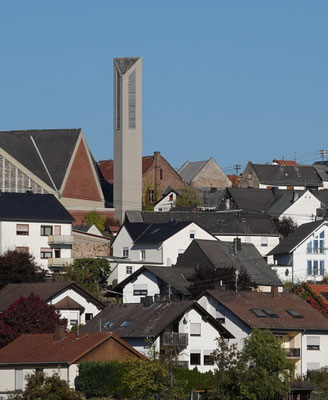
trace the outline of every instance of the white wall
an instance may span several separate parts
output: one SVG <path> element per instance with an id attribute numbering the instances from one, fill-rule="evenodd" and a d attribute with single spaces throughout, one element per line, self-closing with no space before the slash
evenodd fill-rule
<path id="1" fill-rule="evenodd" d="M 292 218 L 293 220 L 298 226 L 305 223 L 314 221 L 316 214 L 316 210 L 321 207 L 321 203 L 310 191 L 306 191 L 306 192 L 286 210 L 281 214 L 279 218 L 288 217 Z"/>
<path id="2" fill-rule="evenodd" d="M 61 226 L 61 235 L 72 235 L 72 224 L 56 224 L 44 222 L 40 223 L 39 222 L 9 221 L 0 221 L 0 251 L 2 255 L 8 250 L 14 250 L 18 247 L 28 247 L 30 252 L 35 258 L 36 263 L 44 269 L 48 271 L 48 259 L 41 259 L 40 248 L 52 248 L 48 244 L 48 236 L 41 236 L 41 226 L 53 226 L 57 225 Z M 66 248 L 72 246 L 64 246 L 66 247 L 60 245 L 52 247 L 61 249 L 61 258 L 71 258 L 71 248 Z M 29 225 L 29 231 L 28 235 L 17 235 L 16 228 L 17 224 L 25 224 Z"/>
<path id="3" fill-rule="evenodd" d="M 178 195 L 174 192 L 172 192 L 168 194 L 157 203 L 154 207 L 154 211 L 156 212 L 160 211 L 165 212 L 170 211 L 175 203 L 177 196 Z M 174 196 L 172 200 L 170 200 L 170 195 Z"/>
<path id="4" fill-rule="evenodd" d="M 310 363 L 314 369 L 316 369 L 328 366 L 328 357 L 327 359 L 328 351 L 328 333 L 324 334 L 320 332 L 305 332 L 302 336 L 301 352 L 302 354 L 302 365 L 301 369 L 302 371 L 302 375 L 306 373 Z M 315 337 L 319 337 L 320 345 L 320 350 L 307 350 L 307 341 L 309 336 Z M 316 366 L 313 365 L 316 364 Z"/>
<path id="5" fill-rule="evenodd" d="M 146 296 L 153 296 L 160 293 L 160 292 L 156 276 L 148 271 L 144 271 L 144 273 L 140 274 L 135 282 L 130 282 L 124 287 L 123 292 L 123 302 L 128 303 L 140 303 L 141 298 Z M 134 295 L 134 288 L 136 288 L 136 285 L 144 285 L 147 289 L 147 294 L 141 295 Z"/>

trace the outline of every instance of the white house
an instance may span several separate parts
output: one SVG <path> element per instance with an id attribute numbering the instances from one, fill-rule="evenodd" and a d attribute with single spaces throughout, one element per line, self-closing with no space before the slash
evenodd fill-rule
<path id="1" fill-rule="evenodd" d="M 295 364 L 295 374 L 299 376 L 305 374 L 307 370 L 318 369 L 328 365 L 327 357 L 328 347 L 328 320 L 320 313 L 295 294 L 286 293 L 278 294 L 278 290 L 273 290 L 271 294 L 256 292 L 235 292 L 223 290 L 208 290 L 197 301 L 235 337 L 229 342 L 236 343 L 240 350 L 243 346 L 244 339 L 249 336 L 254 328 L 268 329 L 278 337 L 286 351 L 288 359 Z"/>
<path id="2" fill-rule="evenodd" d="M 292 280 L 293 282 L 314 281 L 319 281 L 324 277 L 328 263 L 327 241 L 328 235 L 328 224 L 327 220 L 319 220 L 314 222 L 303 224 L 292 233 L 280 242 L 269 254 L 274 257 L 274 268 L 282 280 Z"/>
<path id="3" fill-rule="evenodd" d="M 186 249 L 195 238 L 211 240 L 217 240 L 211 234 L 194 222 L 189 221 L 185 222 L 180 222 L 170 221 L 165 223 L 156 223 L 152 224 L 140 223 L 133 223 L 125 222 L 122 226 L 118 234 L 115 238 L 112 244 L 112 254 L 113 258 L 123 258 L 124 263 L 119 263 L 109 278 L 110 283 L 115 280 L 118 283 L 143 265 L 148 263 L 169 266 L 176 263 L 179 255 L 183 254 Z M 127 268 L 131 266 L 131 270 Z"/>
<path id="4" fill-rule="evenodd" d="M 213 369 L 214 365 L 210 355 L 217 347 L 216 339 L 220 336 L 229 339 L 233 337 L 222 325 L 198 304 L 194 301 L 152 302 L 147 296 L 142 304 L 110 304 L 95 318 L 82 328 L 82 332 L 89 332 L 110 331 L 115 333 L 141 353 L 147 356 L 153 351 L 170 356 L 181 366 L 191 369 L 197 367 L 202 373 Z"/>
<path id="5" fill-rule="evenodd" d="M 60 270 L 64 267 L 72 263 L 72 245 L 74 241 L 72 234 L 72 226 L 73 218 L 64 207 L 53 195 L 45 194 L 35 194 L 31 192 L 25 193 L 2 193 L 0 197 L 0 253 L 3 254 L 8 250 L 15 250 L 23 252 L 29 252 L 35 259 L 36 263 L 42 267 L 49 274 Z"/>
<path id="6" fill-rule="evenodd" d="M 103 303 L 88 293 L 73 282 L 47 282 L 43 283 L 32 283 L 10 284 L 0 290 L 0 312 L 4 312 L 13 302 L 21 297 L 26 297 L 33 293 L 38 296 L 48 304 L 54 305 L 63 319 L 67 319 L 67 328 L 70 329 L 74 326 L 85 324 L 95 316 L 105 307 Z"/>
<path id="7" fill-rule="evenodd" d="M 164 212 L 169 211 L 174 207 L 178 194 L 178 192 L 172 189 L 168 190 L 170 191 L 165 191 L 162 198 L 154 205 L 154 211 L 156 212 L 160 212 L 160 211 Z"/>

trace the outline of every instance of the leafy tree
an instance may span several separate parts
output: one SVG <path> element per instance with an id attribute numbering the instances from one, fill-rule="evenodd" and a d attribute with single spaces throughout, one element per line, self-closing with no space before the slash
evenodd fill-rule
<path id="1" fill-rule="evenodd" d="M 66 268 L 64 274 L 55 274 L 55 280 L 60 281 L 73 281 L 91 294 L 100 299 L 102 298 L 102 290 L 106 285 L 110 272 L 110 265 L 106 259 L 98 258 L 85 258 L 81 259 L 75 259 L 72 265 Z"/>
<path id="2" fill-rule="evenodd" d="M 84 222 L 87 224 L 94 225 L 98 228 L 100 232 L 104 232 L 105 230 L 105 218 L 104 218 L 95 211 L 92 211 L 90 212 L 84 216 Z"/>
<path id="3" fill-rule="evenodd" d="M 32 333 L 51 333 L 55 331 L 55 327 L 59 322 L 60 318 L 59 314 L 53 305 L 48 305 L 38 296 L 37 296 L 32 293 L 27 297 L 21 297 L 12 304 L 11 304 L 7 310 L 0 315 L 0 347 L 3 347 L 23 334 Z"/>
<path id="4" fill-rule="evenodd" d="M 21 283 L 36 282 L 40 282 L 45 280 L 45 272 L 36 264 L 32 255 L 27 252 L 19 252 L 15 250 L 9 250 L 3 254 L 0 258 L 0 289 L 10 283 Z"/>
<path id="5" fill-rule="evenodd" d="M 78 400 L 82 400 L 83 398 L 80 394 L 71 389 L 66 381 L 60 379 L 58 375 L 48 376 L 42 373 L 37 373 L 28 377 L 26 387 L 23 393 L 11 397 L 12 400 Z"/>
<path id="6" fill-rule="evenodd" d="M 298 226 L 293 220 L 291 217 L 284 217 L 280 219 L 277 219 L 274 221 L 278 231 L 283 237 L 287 237 L 288 235 L 296 230 Z"/>
<path id="7" fill-rule="evenodd" d="M 201 203 L 201 199 L 199 194 L 197 190 L 192 187 L 188 186 L 180 190 L 179 196 L 177 196 L 177 198 L 175 202 L 175 207 L 198 207 Z"/>

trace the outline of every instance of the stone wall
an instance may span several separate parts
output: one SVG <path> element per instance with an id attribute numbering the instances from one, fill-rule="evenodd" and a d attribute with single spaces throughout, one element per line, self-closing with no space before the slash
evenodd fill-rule
<path id="1" fill-rule="evenodd" d="M 83 258 L 90 258 L 101 257 L 106 256 L 107 258 L 110 254 L 110 241 L 108 238 L 104 238 L 97 236 L 92 235 L 83 233 L 78 233 L 73 231 L 75 241 L 72 247 L 72 258 L 76 259 Z"/>

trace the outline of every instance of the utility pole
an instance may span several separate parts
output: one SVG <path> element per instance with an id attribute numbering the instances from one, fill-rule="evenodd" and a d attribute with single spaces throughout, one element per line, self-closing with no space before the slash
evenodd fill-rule
<path id="1" fill-rule="evenodd" d="M 326 150 L 320 150 L 320 155 L 322 159 L 322 163 L 324 161 L 324 157 L 325 159 L 327 155 Z"/>
<path id="2" fill-rule="evenodd" d="M 239 164 L 235 164 L 235 167 L 236 175 L 239 175 L 239 170 L 241 169 L 241 165 Z"/>

